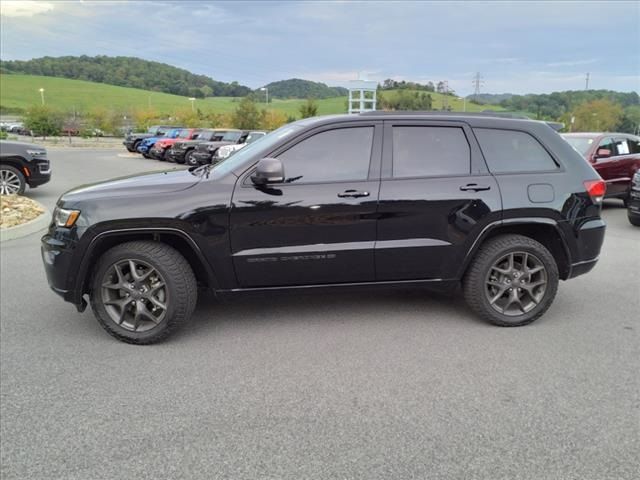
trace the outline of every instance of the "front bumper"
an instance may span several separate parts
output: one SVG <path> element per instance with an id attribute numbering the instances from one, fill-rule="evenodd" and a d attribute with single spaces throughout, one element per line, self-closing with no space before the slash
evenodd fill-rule
<path id="1" fill-rule="evenodd" d="M 197 151 L 193 153 L 193 158 L 200 164 L 207 164 L 211 163 L 213 155 L 210 153 Z"/>
<path id="2" fill-rule="evenodd" d="M 150 147 L 146 145 L 139 145 L 137 149 L 137 152 L 144 154 L 148 154 Z"/>
<path id="3" fill-rule="evenodd" d="M 51 177 L 51 169 L 50 160 L 39 158 L 36 160 L 32 160 L 29 165 L 23 168 L 23 172 L 25 175 L 27 183 L 31 188 L 34 188 L 50 181 Z"/>
<path id="4" fill-rule="evenodd" d="M 148 152 L 149 155 L 155 159 L 160 159 L 164 158 L 164 154 L 165 150 L 161 148 L 153 147 Z"/>
<path id="5" fill-rule="evenodd" d="M 640 217 L 640 190 L 631 189 L 628 200 L 628 215 L 635 217 Z"/>
<path id="6" fill-rule="evenodd" d="M 71 272 L 76 271 L 73 265 L 74 255 L 74 248 L 75 242 L 71 241 L 72 229 L 50 227 L 50 231 L 41 238 L 41 254 L 47 280 L 50 288 L 68 302 L 74 303 L 81 312 L 86 306 L 86 301 L 82 298 L 82 294 L 77 292 L 68 285 L 73 284 Z"/>
<path id="7" fill-rule="evenodd" d="M 170 148 L 166 153 L 166 159 L 177 163 L 184 163 L 185 156 L 186 154 L 186 150 L 176 150 L 172 148 Z"/>

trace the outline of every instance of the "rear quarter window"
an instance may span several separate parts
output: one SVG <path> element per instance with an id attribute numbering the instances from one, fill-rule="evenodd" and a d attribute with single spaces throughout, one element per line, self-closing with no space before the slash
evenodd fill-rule
<path id="1" fill-rule="evenodd" d="M 559 168 L 555 161 L 540 143 L 532 136 L 526 132 L 507 130 L 479 128 L 475 128 L 474 131 L 490 171 L 494 173 L 532 172 L 543 171 L 553 171 Z"/>

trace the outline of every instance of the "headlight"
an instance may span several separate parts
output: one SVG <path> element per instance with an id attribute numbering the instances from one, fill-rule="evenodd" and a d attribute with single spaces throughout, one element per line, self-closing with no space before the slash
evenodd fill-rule
<path id="1" fill-rule="evenodd" d="M 217 157 L 220 158 L 226 158 L 231 155 L 232 150 L 224 147 L 221 147 L 217 152 Z"/>
<path id="2" fill-rule="evenodd" d="M 212 145 L 208 147 L 207 146 L 207 150 L 210 152 L 214 152 L 218 147 L 217 147 L 213 145 Z"/>
<path id="3" fill-rule="evenodd" d="M 34 157 L 39 156 L 46 156 L 46 150 L 29 150 L 29 149 L 25 151 L 30 155 Z"/>
<path id="4" fill-rule="evenodd" d="M 56 208 L 54 212 L 54 219 L 56 226 L 61 227 L 65 227 L 69 228 L 73 226 L 77 220 L 80 214 L 80 210 L 71 210 L 59 208 Z"/>

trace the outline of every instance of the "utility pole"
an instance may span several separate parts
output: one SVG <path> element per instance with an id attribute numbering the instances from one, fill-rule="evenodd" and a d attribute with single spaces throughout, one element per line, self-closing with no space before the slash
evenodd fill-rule
<path id="1" fill-rule="evenodd" d="M 474 101 L 477 101 L 477 98 L 480 93 L 480 87 L 484 85 L 484 81 L 482 76 L 480 72 L 476 72 L 476 73 L 472 82 L 472 83 L 474 87 Z"/>
<path id="2" fill-rule="evenodd" d="M 449 92 L 448 85 L 448 80 L 445 80 L 444 83 L 444 91 L 443 106 L 443 110 L 448 110 L 448 90 Z"/>
<path id="3" fill-rule="evenodd" d="M 588 72 L 586 73 L 585 86 L 585 90 L 589 90 L 589 85 L 590 73 Z"/>

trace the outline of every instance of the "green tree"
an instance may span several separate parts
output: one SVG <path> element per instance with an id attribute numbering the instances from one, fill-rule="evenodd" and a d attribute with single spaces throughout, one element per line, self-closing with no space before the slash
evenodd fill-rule
<path id="1" fill-rule="evenodd" d="M 318 106 L 316 102 L 312 98 L 308 98 L 305 104 L 302 105 L 298 108 L 301 114 L 301 118 L 308 118 L 316 116 L 318 112 Z"/>
<path id="2" fill-rule="evenodd" d="M 248 129 L 259 129 L 264 116 L 264 111 L 259 111 L 254 101 L 247 97 L 242 99 L 233 113 L 232 121 L 235 128 L 250 130 Z"/>
<path id="3" fill-rule="evenodd" d="M 58 112 L 46 106 L 33 106 L 27 110 L 26 114 L 23 120 L 26 128 L 34 132 L 34 135 L 45 137 L 59 135 L 63 126 L 63 116 Z"/>
<path id="4" fill-rule="evenodd" d="M 622 119 L 623 113 L 622 107 L 618 104 L 606 99 L 596 100 L 583 103 L 574 110 L 573 115 L 575 118 L 574 131 L 612 131 L 617 127 Z"/>

